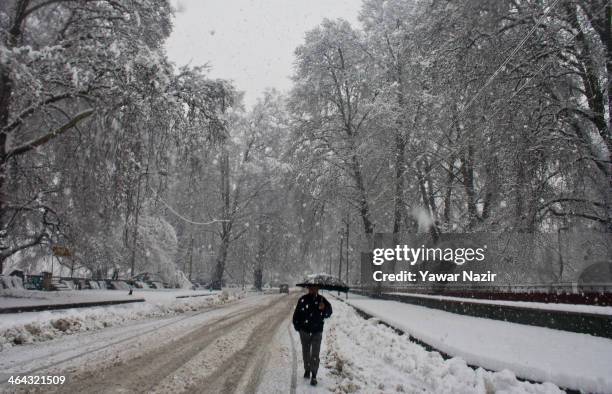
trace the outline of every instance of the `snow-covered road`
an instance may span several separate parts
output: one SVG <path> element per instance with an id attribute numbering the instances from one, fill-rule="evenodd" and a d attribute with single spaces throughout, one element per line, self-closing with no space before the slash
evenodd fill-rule
<path id="1" fill-rule="evenodd" d="M 430 352 L 372 320 L 364 320 L 349 306 L 329 296 L 335 312 L 326 325 L 322 347 L 318 387 L 311 387 L 303 376 L 298 336 L 291 326 L 290 319 L 298 294 L 288 295 L 254 295 L 224 304 L 176 315 L 136 321 L 91 332 L 81 332 L 38 343 L 15 346 L 0 352 L 0 377 L 4 383 L 12 375 L 66 375 L 66 384 L 58 386 L 36 386 L 34 391 L 102 393 L 106 392 L 281 393 L 317 393 L 332 392 L 385 393 L 389 392 L 472 393 L 502 392 L 539 393 L 560 392 L 553 384 L 532 384 L 518 381 L 510 371 L 495 373 L 469 368 L 462 359 L 444 360 L 437 352 Z M 32 391 L 32 386 L 13 386 L 3 383 L 0 387 L 1 392 Z"/>
<path id="2" fill-rule="evenodd" d="M 113 392 L 124 390 L 131 392 L 201 392 L 204 386 L 208 392 L 242 392 L 257 385 L 259 369 L 255 367 L 266 360 L 266 349 L 272 348 L 269 344 L 281 324 L 288 319 L 295 300 L 294 296 L 267 295 L 250 297 L 222 306 L 215 306 L 197 312 L 161 319 L 153 319 L 90 333 L 82 333 L 39 344 L 17 346 L 0 353 L 1 380 L 5 383 L 10 375 L 65 375 L 67 383 L 54 388 L 61 392 Z M 1 390 L 10 390 L 16 388 L 5 384 Z"/>

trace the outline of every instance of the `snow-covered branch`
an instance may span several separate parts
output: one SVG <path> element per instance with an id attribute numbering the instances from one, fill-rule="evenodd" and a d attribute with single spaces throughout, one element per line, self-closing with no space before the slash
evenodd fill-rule
<path id="1" fill-rule="evenodd" d="M 94 109 L 88 109 L 81 112 L 75 116 L 69 121 L 56 129 L 44 135 L 27 142 L 17 147 L 10 149 L 7 153 L 7 157 L 12 157 L 20 155 L 32 150 L 50 141 L 76 126 L 82 121 L 90 117 L 95 112 Z"/>

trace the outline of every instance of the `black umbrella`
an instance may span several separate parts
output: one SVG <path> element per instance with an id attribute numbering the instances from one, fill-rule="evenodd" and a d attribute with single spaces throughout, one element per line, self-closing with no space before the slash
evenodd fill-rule
<path id="1" fill-rule="evenodd" d="M 320 289 L 325 290 L 347 292 L 349 291 L 349 286 L 345 283 L 339 279 L 330 275 L 324 274 L 314 274 L 306 277 L 302 282 L 297 284 L 296 286 L 303 287 L 316 286 Z"/>

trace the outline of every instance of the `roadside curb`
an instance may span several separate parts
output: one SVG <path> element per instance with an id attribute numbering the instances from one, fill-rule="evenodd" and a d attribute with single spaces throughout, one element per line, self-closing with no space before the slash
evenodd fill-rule
<path id="1" fill-rule="evenodd" d="M 210 294 L 204 294 L 188 295 L 184 295 L 176 296 L 176 299 L 192 298 L 197 297 L 207 297 L 212 296 L 217 294 L 218 293 L 214 293 Z"/>
<path id="2" fill-rule="evenodd" d="M 139 302 L 144 302 L 145 300 L 141 298 L 126 300 L 111 300 L 105 301 L 85 302 L 54 304 L 48 304 L 27 306 L 23 306 L 0 308 L 0 314 L 31 312 L 66 309 L 80 308 L 115 305 Z"/>

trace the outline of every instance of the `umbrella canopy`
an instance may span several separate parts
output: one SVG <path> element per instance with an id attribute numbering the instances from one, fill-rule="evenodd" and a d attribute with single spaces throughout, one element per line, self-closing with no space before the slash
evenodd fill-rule
<path id="1" fill-rule="evenodd" d="M 350 291 L 348 285 L 339 279 L 333 276 L 326 274 L 321 273 L 317 274 L 308 275 L 302 282 L 296 285 L 302 287 L 307 287 L 315 285 L 320 289 L 325 290 L 329 290 L 346 292 Z"/>

